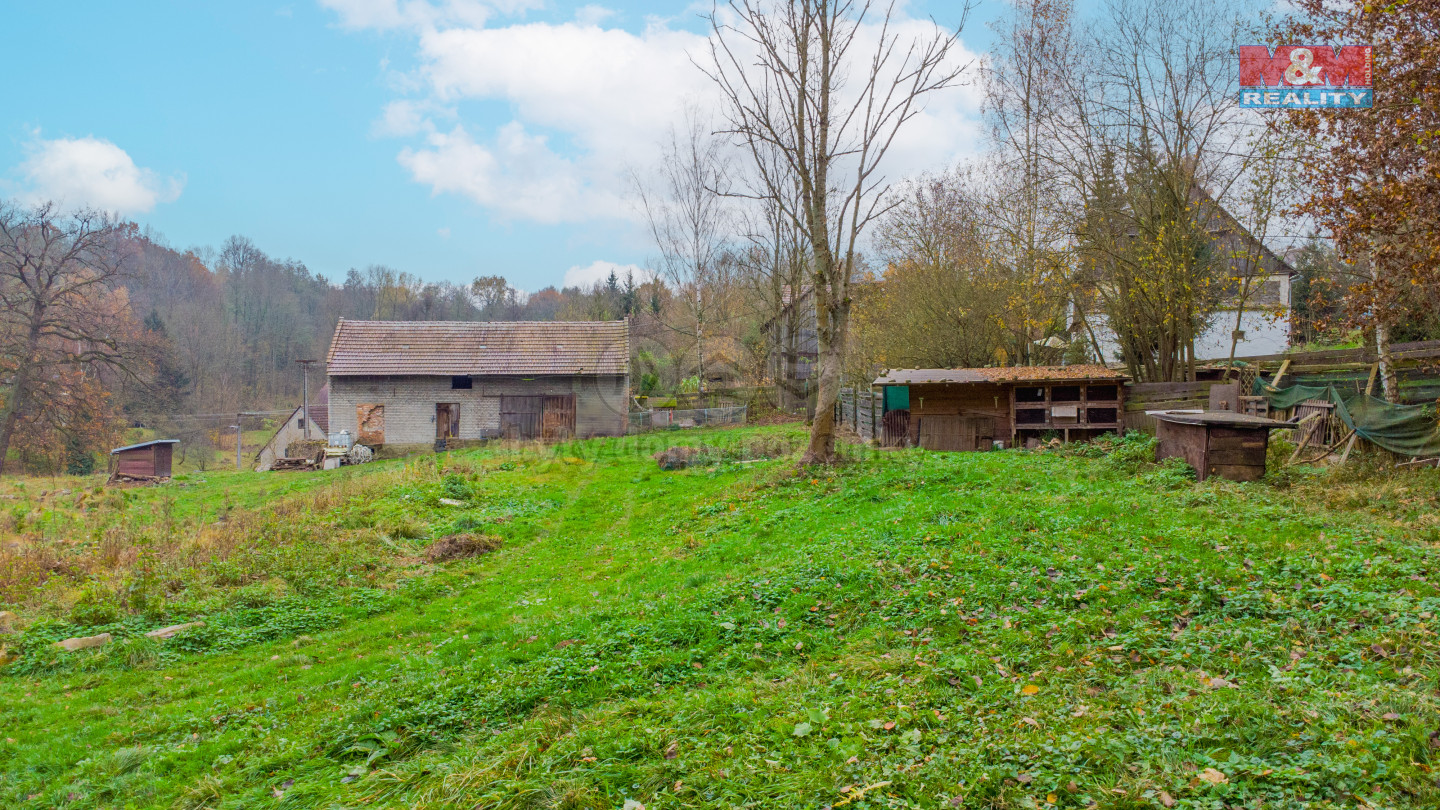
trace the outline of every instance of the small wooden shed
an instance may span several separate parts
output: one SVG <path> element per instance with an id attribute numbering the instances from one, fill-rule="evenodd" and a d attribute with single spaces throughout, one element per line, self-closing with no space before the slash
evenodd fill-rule
<path id="1" fill-rule="evenodd" d="M 173 446 L 179 443 L 176 439 L 159 439 L 112 449 L 111 454 L 115 477 L 150 478 L 167 478 L 171 476 Z"/>
<path id="2" fill-rule="evenodd" d="M 1207 412 L 1195 413 L 1161 412 L 1153 415 L 1157 423 L 1157 461 L 1172 457 L 1182 458 L 1196 470 L 1198 479 L 1202 481 L 1213 475 L 1237 481 L 1253 481 L 1261 479 L 1265 473 L 1269 431 L 1273 429 L 1294 428 L 1293 424 L 1251 415 L 1229 412 Z"/>
<path id="3" fill-rule="evenodd" d="M 1122 433 L 1126 375 L 1099 365 L 1074 365 L 1070 366 L 937 369 L 888 369 L 871 384 L 884 390 L 884 445 L 907 444 L 932 450 L 953 451 L 988 450 L 995 446 L 1014 447 L 1039 442 L 1046 434 L 1060 436 L 1066 441 L 1093 438 L 1105 432 Z"/>

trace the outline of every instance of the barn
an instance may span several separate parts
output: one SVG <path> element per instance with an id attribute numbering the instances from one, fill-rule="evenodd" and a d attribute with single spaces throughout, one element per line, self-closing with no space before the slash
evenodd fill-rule
<path id="1" fill-rule="evenodd" d="M 406 322 L 340 320 L 327 357 L 328 427 L 331 433 L 346 431 L 361 445 L 394 450 L 463 446 L 466 442 L 494 438 L 555 440 L 573 437 L 623 435 L 627 430 L 629 391 L 629 325 L 627 321 L 556 322 Z"/>
<path id="2" fill-rule="evenodd" d="M 1068 441 L 1090 438 L 1106 432 L 1123 433 L 1124 384 L 1127 376 L 1099 365 L 939 369 L 893 369 L 876 378 L 873 385 L 884 390 L 883 444 L 906 444 L 934 450 L 968 451 L 1033 444 L 1051 436 Z"/>

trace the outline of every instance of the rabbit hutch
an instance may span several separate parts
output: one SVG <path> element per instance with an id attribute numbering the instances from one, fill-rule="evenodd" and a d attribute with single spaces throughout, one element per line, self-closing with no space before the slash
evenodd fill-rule
<path id="1" fill-rule="evenodd" d="M 1061 366 L 942 369 L 894 369 L 878 377 L 872 385 L 883 390 L 884 411 L 881 444 L 888 446 L 917 446 L 931 450 L 969 451 L 1038 445 L 1053 438 L 1069 441 L 1088 439 L 1104 433 L 1122 433 L 1126 375 L 1099 365 Z"/>

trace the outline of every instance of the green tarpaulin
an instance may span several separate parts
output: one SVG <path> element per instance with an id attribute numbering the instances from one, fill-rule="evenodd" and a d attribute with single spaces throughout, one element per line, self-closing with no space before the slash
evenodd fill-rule
<path id="1" fill-rule="evenodd" d="M 1397 405 L 1360 393 L 1342 393 L 1333 386 L 1317 387 L 1299 385 L 1276 389 L 1258 378 L 1254 386 L 1254 395 L 1266 397 L 1273 409 L 1287 409 L 1307 400 L 1322 400 L 1334 403 L 1336 415 L 1361 438 L 1398 454 L 1419 458 L 1440 457 L 1440 427 L 1434 405 Z"/>

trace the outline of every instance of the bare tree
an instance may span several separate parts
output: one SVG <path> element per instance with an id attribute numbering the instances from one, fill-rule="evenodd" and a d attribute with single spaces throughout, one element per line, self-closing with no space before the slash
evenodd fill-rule
<path id="1" fill-rule="evenodd" d="M 805 291 L 811 270 L 805 233 L 785 211 L 799 208 L 793 187 L 788 207 L 772 197 L 762 197 L 753 209 L 745 231 L 749 246 L 742 254 L 741 269 L 754 297 L 756 320 L 764 326 L 768 371 L 776 382 L 776 406 L 789 413 L 806 404 L 811 400 L 799 381 L 799 360 L 806 338 L 811 332 L 811 323 L 804 315 L 813 308 L 813 302 Z M 761 154 L 767 162 L 767 173 L 781 177 L 783 160 L 773 149 Z"/>
<path id="2" fill-rule="evenodd" d="M 672 132 L 670 142 L 663 148 L 657 179 L 652 185 L 634 176 L 635 191 L 659 254 L 658 273 L 670 286 L 682 318 L 664 318 L 665 326 L 692 341 L 697 360 L 698 390 L 704 393 L 707 379 L 707 340 L 714 338 L 714 330 L 729 320 L 730 287 L 736 267 L 731 244 L 737 225 L 731 206 L 730 181 L 721 143 L 691 110 L 686 113 L 683 132 Z"/>
<path id="3" fill-rule="evenodd" d="M 126 266 L 122 227 L 102 213 L 87 210 L 67 217 L 49 203 L 30 210 L 0 205 L 0 379 L 5 380 L 3 408 L 0 412 L 0 474 L 21 421 L 34 420 L 38 413 L 63 410 L 63 401 L 80 375 L 105 368 L 126 370 L 130 357 L 126 340 L 133 326 L 124 292 L 116 289 Z"/>
<path id="4" fill-rule="evenodd" d="M 850 286 L 861 232 L 884 211 L 887 185 L 879 166 L 902 126 L 920 112 L 924 97 L 954 85 L 965 68 L 953 59 L 959 28 L 905 41 L 891 27 L 896 3 L 880 5 L 869 0 L 793 0 L 781 3 L 762 0 L 733 0 L 712 8 L 709 75 L 723 94 L 729 131 L 752 154 L 759 183 L 757 194 L 773 200 L 805 235 L 811 263 L 810 286 L 815 301 L 820 381 L 809 446 L 801 463 L 832 463 L 835 458 L 834 405 L 838 398 L 851 309 Z M 779 171 L 772 171 L 765 156 L 773 151 L 783 158 Z M 864 38 L 874 35 L 874 49 L 862 54 Z"/>
<path id="5" fill-rule="evenodd" d="M 1062 72 L 1069 104 L 1061 115 L 1052 116 L 1053 160 L 1085 207 L 1078 221 L 1082 279 L 1088 294 L 1098 299 L 1133 375 L 1148 380 L 1183 380 L 1195 378 L 1195 338 L 1210 324 L 1247 263 L 1233 249 L 1245 238 L 1225 232 L 1238 221 L 1227 209 L 1244 209 L 1244 181 L 1263 157 L 1259 118 L 1233 103 L 1234 52 L 1245 10 L 1233 0 L 1206 0 L 1166 7 L 1138 0 L 1107 0 L 1105 20 L 1087 35 L 1075 68 Z"/>
<path id="6" fill-rule="evenodd" d="M 1064 78 L 1076 69 L 1071 20 L 1073 11 L 1070 0 L 1017 0 L 994 26 L 997 35 L 990 58 L 980 71 L 986 90 L 985 111 L 996 148 L 992 158 L 996 165 L 987 174 L 993 179 L 989 220 L 991 268 L 1013 292 L 1000 316 L 1012 336 L 1011 359 L 1017 366 L 1035 363 L 1038 339 L 1063 327 L 1064 305 L 1070 298 L 1070 257 L 1067 250 L 1073 219 L 1073 195 L 1067 195 L 1051 136 L 1067 106 Z"/>

